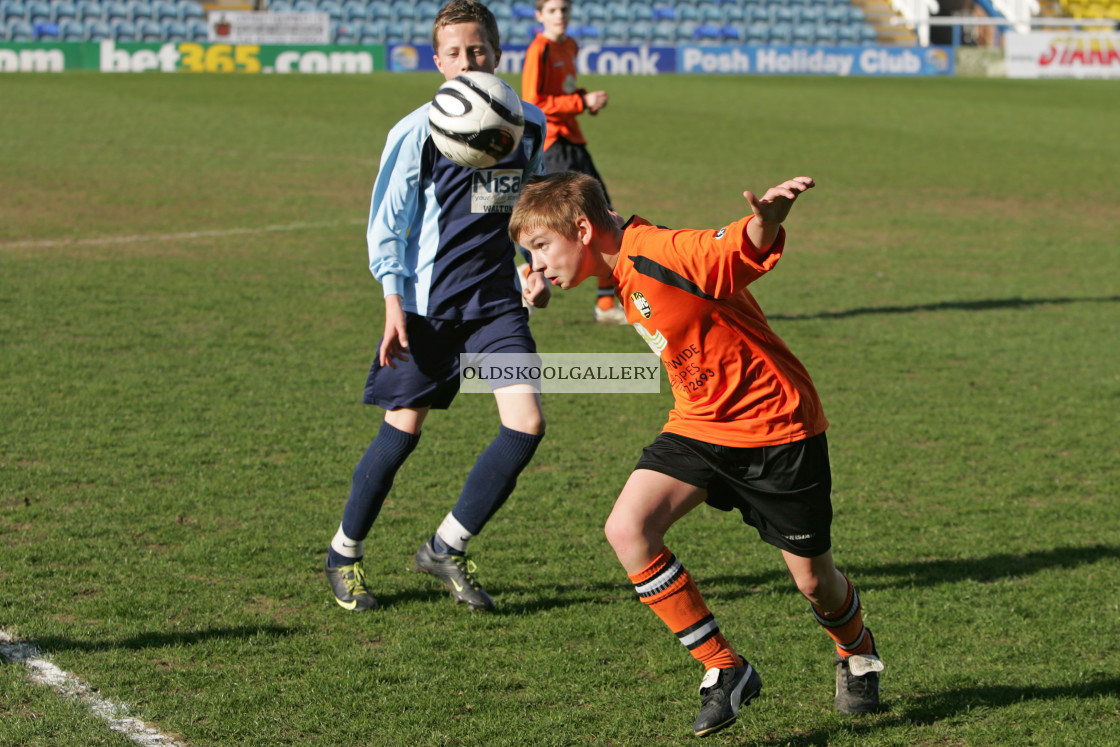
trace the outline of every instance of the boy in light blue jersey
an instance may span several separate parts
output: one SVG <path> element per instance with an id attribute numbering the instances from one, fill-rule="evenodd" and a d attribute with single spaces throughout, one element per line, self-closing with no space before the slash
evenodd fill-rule
<path id="1" fill-rule="evenodd" d="M 459 166 L 439 153 L 429 134 L 428 102 L 401 120 L 389 133 L 373 192 L 367 236 L 371 272 L 383 287 L 386 311 L 384 332 L 365 387 L 364 401 L 387 410 L 381 428 L 355 469 L 341 523 L 328 549 L 325 571 L 338 605 L 359 612 L 379 606 L 362 571 L 363 545 L 400 468 L 419 441 L 422 425 L 430 409 L 446 409 L 459 390 L 459 353 L 536 353 L 524 305 L 545 307 L 550 291 L 540 272 L 529 274 L 522 293 L 515 270 L 515 248 L 508 236 L 508 220 L 524 180 L 543 171 L 544 114 L 535 106 L 524 104 L 525 130 L 520 144 L 510 156 L 487 170 Z M 474 564 L 466 559 L 467 545 L 507 499 L 542 438 L 545 426 L 538 393 L 527 383 L 494 388 L 501 425 L 498 434 L 476 461 L 452 510 L 416 554 L 414 570 L 436 576 L 451 592 L 455 600 L 478 610 L 492 610 L 494 603 L 474 577 Z M 494 72 L 501 54 L 497 22 L 487 6 L 475 0 L 453 0 L 439 12 L 432 27 L 436 67 L 449 80 L 466 71 Z"/>

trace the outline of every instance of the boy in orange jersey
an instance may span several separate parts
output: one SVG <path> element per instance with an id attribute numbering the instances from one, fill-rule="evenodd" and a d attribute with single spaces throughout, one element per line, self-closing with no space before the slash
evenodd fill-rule
<path id="1" fill-rule="evenodd" d="M 545 167 L 548 174 L 571 170 L 591 175 L 599 182 L 606 196 L 607 191 L 588 150 L 577 116 L 585 112 L 595 116 L 609 102 L 606 91 L 588 91 L 579 87 L 576 80 L 578 43 L 566 34 L 571 16 L 570 0 L 535 0 L 535 17 L 544 30 L 536 36 L 527 51 L 522 74 L 522 98 L 542 109 L 546 115 Z M 594 317 L 598 323 L 627 324 L 625 314 L 615 302 L 613 287 L 608 279 L 599 279 Z"/>
<path id="2" fill-rule="evenodd" d="M 747 286 L 774 267 L 786 246 L 783 223 L 798 196 L 815 185 L 810 177 L 796 177 L 768 190 L 761 199 L 745 191 L 752 214 L 717 230 L 675 230 L 657 227 L 636 216 L 626 220 L 611 210 L 595 179 L 573 172 L 545 176 L 524 188 L 509 223 L 510 236 L 531 253 L 534 269 L 565 290 L 593 276 L 610 278 L 617 288 L 628 320 L 667 365 L 675 402 L 662 433 L 645 449 L 606 521 L 605 533 L 640 597 L 704 666 L 701 709 L 693 733 L 705 736 L 735 721 L 739 709 L 759 693 L 762 678 L 726 641 L 692 578 L 663 542 L 669 527 L 704 501 L 720 510 L 738 509 L 766 542 L 779 548 L 797 588 L 810 602 L 813 616 L 835 643 L 837 671 L 835 707 L 843 713 L 867 713 L 879 708 L 879 673 L 883 668 L 870 631 L 863 624 L 859 597 L 848 578 L 835 567 L 831 552 L 831 475 L 824 432 L 828 424 L 814 386 L 805 368 L 771 329 Z"/>

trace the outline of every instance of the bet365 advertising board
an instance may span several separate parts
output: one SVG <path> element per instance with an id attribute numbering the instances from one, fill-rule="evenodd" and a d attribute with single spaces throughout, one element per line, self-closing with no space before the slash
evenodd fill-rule
<path id="1" fill-rule="evenodd" d="M 100 42 L 48 42 L 0 43 L 0 72 L 57 72 L 83 70 L 111 73 L 178 72 L 233 74 L 358 74 L 384 70 L 397 72 L 436 71 L 430 44 L 405 44 L 361 46 L 190 42 Z M 577 61 L 580 74 L 656 75 L 679 74 L 875 76 L 933 76 L 954 74 L 954 59 L 951 47 L 911 47 L 724 46 L 634 47 L 584 44 Z M 527 45 L 504 46 L 499 73 L 520 74 Z"/>

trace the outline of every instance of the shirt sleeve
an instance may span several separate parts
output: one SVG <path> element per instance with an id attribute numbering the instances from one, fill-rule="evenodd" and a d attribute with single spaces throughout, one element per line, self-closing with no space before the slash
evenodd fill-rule
<path id="1" fill-rule="evenodd" d="M 703 293 L 717 299 L 731 298 L 767 272 L 778 262 L 784 248 L 785 232 L 783 227 L 768 252 L 762 253 L 751 244 L 746 234 L 746 227 L 755 216 L 749 216 L 720 229 L 663 231 L 665 239 L 655 260 L 693 284 Z"/>
<path id="2" fill-rule="evenodd" d="M 421 154 L 427 131 L 418 123 L 426 122 L 426 113 L 421 120 L 417 112 L 401 122 L 390 131 L 382 156 L 372 195 L 367 235 L 370 271 L 383 287 L 384 295 L 403 294 L 403 282 L 413 272 L 406 264 L 406 245 L 419 208 Z"/>

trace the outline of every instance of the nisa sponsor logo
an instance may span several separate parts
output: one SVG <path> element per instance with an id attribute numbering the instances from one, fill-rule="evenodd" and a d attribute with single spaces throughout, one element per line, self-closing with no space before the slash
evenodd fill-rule
<path id="1" fill-rule="evenodd" d="M 519 195 L 522 183 L 522 171 L 518 169 L 479 169 L 474 172 L 472 187 L 476 194 L 482 192 L 495 195 Z"/>

